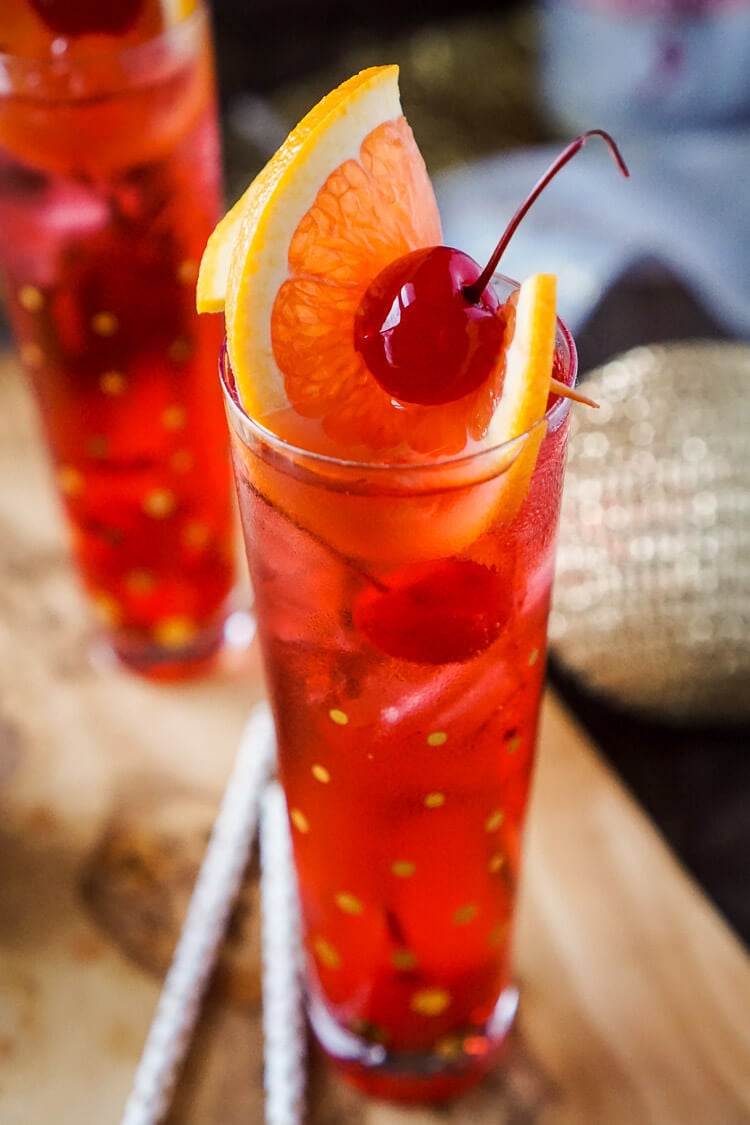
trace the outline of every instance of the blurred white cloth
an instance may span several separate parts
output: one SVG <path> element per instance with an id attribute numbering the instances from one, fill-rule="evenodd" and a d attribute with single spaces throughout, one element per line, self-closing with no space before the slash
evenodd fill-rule
<path id="1" fill-rule="evenodd" d="M 575 333 L 606 289 L 624 270 L 643 260 L 658 260 L 688 287 L 729 334 L 750 339 L 750 129 L 723 133 L 692 133 L 626 138 L 621 147 L 632 176 L 623 179 L 604 144 L 594 137 L 546 189 L 517 231 L 500 266 L 500 272 L 519 279 L 538 271 L 558 274 L 561 315 Z M 443 221 L 444 243 L 462 249 L 484 264 L 511 216 L 563 145 L 526 149 L 490 158 L 447 171 L 434 179 Z"/>

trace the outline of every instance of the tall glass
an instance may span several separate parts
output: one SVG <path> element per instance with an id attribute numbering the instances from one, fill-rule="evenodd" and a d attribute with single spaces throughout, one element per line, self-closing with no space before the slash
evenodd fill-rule
<path id="1" fill-rule="evenodd" d="M 72 549 L 82 579 L 116 655 L 129 666 L 153 677 L 175 677 L 201 668 L 220 645 L 234 577 L 231 474 L 221 396 L 209 373 L 219 344 L 214 318 L 195 316 L 195 280 L 202 249 L 220 214 L 220 165 L 212 54 L 207 14 L 202 7 L 156 38 L 118 51 L 40 58 L 0 55 L 0 272 L 15 341 L 36 395 L 72 537 Z"/>
<path id="2" fill-rule="evenodd" d="M 568 424 L 568 402 L 555 398 L 543 423 L 509 444 L 426 465 L 369 465 L 332 459 L 291 447 L 250 420 L 238 404 L 226 356 L 221 366 L 236 478 L 268 688 L 277 728 L 280 772 L 288 803 L 305 936 L 309 1015 L 318 1040 L 355 1083 L 375 1094 L 415 1101 L 444 1098 L 473 1083 L 491 1064 L 513 1019 L 517 998 L 511 975 L 511 936 L 524 821 L 544 673 L 547 621 Z M 560 376 L 572 385 L 577 361 L 572 340 L 560 325 L 557 343 Z M 540 449 L 531 477 L 528 456 Z"/>

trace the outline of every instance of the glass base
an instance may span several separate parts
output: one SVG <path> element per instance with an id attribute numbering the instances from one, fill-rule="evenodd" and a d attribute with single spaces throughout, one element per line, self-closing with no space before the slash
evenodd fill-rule
<path id="1" fill-rule="evenodd" d="M 253 615 L 245 610 L 234 610 L 195 633 L 187 644 L 177 647 L 163 647 L 146 638 L 125 634 L 100 635 L 89 646 L 90 661 L 97 670 L 108 672 L 119 666 L 155 682 L 173 682 L 193 678 L 235 663 L 243 658 L 255 634 L 255 623 Z"/>
<path id="2" fill-rule="evenodd" d="M 341 1027 L 317 998 L 308 997 L 308 1017 L 317 1039 L 326 1054 L 346 1080 L 369 1095 L 399 1102 L 420 1104 L 448 1100 L 473 1087 L 496 1062 L 512 1025 L 518 1008 L 518 990 L 510 984 L 502 993 L 492 1015 L 485 1026 L 442 1038 L 432 1051 L 401 1053 L 389 1050 L 385 1045 L 370 1042 Z"/>

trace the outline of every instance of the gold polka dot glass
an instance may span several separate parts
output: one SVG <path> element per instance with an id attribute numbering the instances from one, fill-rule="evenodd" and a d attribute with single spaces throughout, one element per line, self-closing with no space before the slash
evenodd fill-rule
<path id="1" fill-rule="evenodd" d="M 266 675 L 278 735 L 280 774 L 287 795 L 307 954 L 307 998 L 310 1021 L 325 1051 L 353 1082 L 373 1094 L 415 1102 L 447 1098 L 475 1082 L 495 1060 L 514 1017 L 517 995 L 512 980 L 510 942 L 524 822 L 544 669 L 547 620 L 568 422 L 568 403 L 555 398 L 535 435 L 542 438 L 536 467 L 513 505 L 508 485 L 534 435 L 451 459 L 408 465 L 346 461 L 293 448 L 249 419 L 239 405 L 225 352 L 222 371 L 239 499 Z M 574 344 L 561 325 L 557 345 L 565 378 L 575 381 Z"/>
<path id="2" fill-rule="evenodd" d="M 220 182 L 212 55 L 206 15 L 201 6 L 171 26 L 130 26 L 110 35 L 59 37 L 44 23 L 44 5 L 20 4 L 23 13 L 4 39 L 18 54 L 0 54 L 0 276 L 13 333 L 39 407 L 62 503 L 70 525 L 73 556 L 109 649 L 132 669 L 153 677 L 172 678 L 202 670 L 221 646 L 234 578 L 231 475 L 221 397 L 213 376 L 220 327 L 214 319 L 195 316 L 194 291 L 197 263 L 220 210 Z M 109 18 L 106 6 L 85 8 L 94 20 Z M 153 22 L 153 4 L 132 7 Z"/>

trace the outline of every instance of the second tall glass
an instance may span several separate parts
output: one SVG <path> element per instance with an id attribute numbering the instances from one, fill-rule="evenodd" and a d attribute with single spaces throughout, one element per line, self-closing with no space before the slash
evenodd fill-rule
<path id="1" fill-rule="evenodd" d="M 220 394 L 209 374 L 218 344 L 218 325 L 194 312 L 194 288 L 200 254 L 220 211 L 220 164 L 212 53 L 206 12 L 201 7 L 154 39 L 123 49 L 67 52 L 65 38 L 54 39 L 47 57 L 0 55 L 0 272 L 16 344 L 35 391 L 72 535 L 73 555 L 111 647 L 124 664 L 153 677 L 177 677 L 202 668 L 220 646 L 234 577 L 233 522 L 227 443 Z"/>

